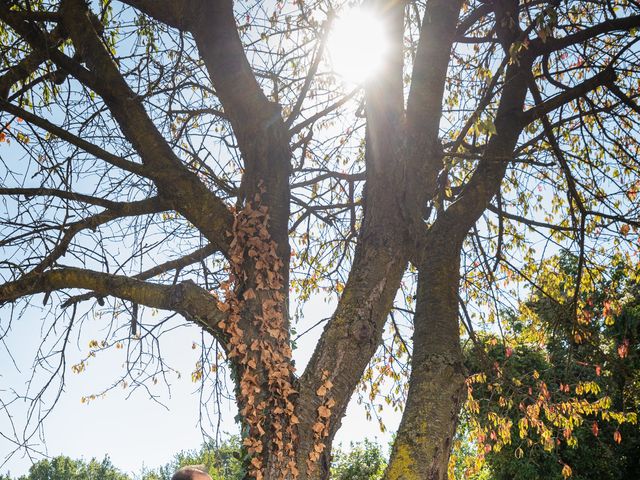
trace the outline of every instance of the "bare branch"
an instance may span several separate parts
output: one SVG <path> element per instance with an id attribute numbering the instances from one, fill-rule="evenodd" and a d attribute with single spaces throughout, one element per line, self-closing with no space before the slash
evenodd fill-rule
<path id="1" fill-rule="evenodd" d="M 21 297 L 60 290 L 73 289 L 84 289 L 93 291 L 102 296 L 112 296 L 149 307 L 185 313 L 197 320 L 218 338 L 224 337 L 217 325 L 225 316 L 216 306 L 217 300 L 208 292 L 189 281 L 174 285 L 163 285 L 151 283 L 125 276 L 115 275 L 90 270 L 68 267 L 40 273 L 30 273 L 17 280 L 0 285 L 0 304 L 15 301 Z"/>
<path id="2" fill-rule="evenodd" d="M 113 154 L 96 145 L 89 142 L 46 120 L 24 109 L 0 99 L 0 109 L 12 114 L 60 138 L 90 154 L 106 162 L 111 165 L 144 177 L 148 176 L 143 166 L 135 163 Z"/>

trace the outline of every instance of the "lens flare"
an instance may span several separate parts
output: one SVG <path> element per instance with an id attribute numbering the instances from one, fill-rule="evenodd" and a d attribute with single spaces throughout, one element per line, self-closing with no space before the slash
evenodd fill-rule
<path id="1" fill-rule="evenodd" d="M 327 46 L 330 63 L 334 71 L 346 81 L 354 83 L 363 83 L 379 72 L 383 68 L 389 49 L 388 37 L 384 22 L 374 12 L 358 6 L 340 14 L 335 20 L 330 33 Z"/>

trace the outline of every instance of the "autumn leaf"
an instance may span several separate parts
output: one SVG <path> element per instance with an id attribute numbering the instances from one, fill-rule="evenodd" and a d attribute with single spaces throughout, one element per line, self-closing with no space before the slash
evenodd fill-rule
<path id="1" fill-rule="evenodd" d="M 621 434 L 619 430 L 616 430 L 613 435 L 614 441 L 618 444 L 620 444 L 622 442 L 622 438 Z"/>
<path id="2" fill-rule="evenodd" d="M 622 343 L 618 346 L 617 351 L 618 354 L 620 358 L 624 358 L 627 357 L 629 348 L 629 341 L 628 339 L 624 339 Z"/>
<path id="3" fill-rule="evenodd" d="M 624 236 L 628 235 L 628 234 L 630 230 L 630 226 L 627 224 L 623 224 L 620 228 L 620 233 Z"/>
<path id="4" fill-rule="evenodd" d="M 321 405 L 318 409 L 318 414 L 320 418 L 329 418 L 331 414 L 330 409 L 323 405 Z"/>

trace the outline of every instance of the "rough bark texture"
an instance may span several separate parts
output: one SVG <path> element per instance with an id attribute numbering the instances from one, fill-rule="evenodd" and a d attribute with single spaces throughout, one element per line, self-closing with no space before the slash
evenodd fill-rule
<path id="1" fill-rule="evenodd" d="M 421 266 L 418 281 L 416 307 L 414 319 L 413 350 L 409 389 L 405 411 L 396 438 L 385 478 L 389 480 L 414 479 L 442 480 L 447 478 L 447 466 L 462 399 L 465 376 L 460 341 L 458 318 L 459 258 L 459 244 L 443 238 L 430 246 L 428 259 Z"/>

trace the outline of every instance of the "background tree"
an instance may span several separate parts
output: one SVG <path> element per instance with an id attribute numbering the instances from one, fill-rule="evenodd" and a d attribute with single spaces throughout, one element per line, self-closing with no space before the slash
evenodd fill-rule
<path id="1" fill-rule="evenodd" d="M 572 292 L 577 258 L 565 252 L 542 267 L 547 279 L 540 282 L 540 288 L 511 320 L 519 334 L 507 348 L 493 336 L 485 339 L 488 361 L 494 365 L 492 375 L 475 385 L 473 395 L 480 399 L 478 415 L 471 414 L 471 423 L 480 426 L 480 435 L 487 437 L 488 444 L 496 439 L 496 418 L 508 417 L 510 442 L 488 450 L 486 458 L 491 471 L 490 478 L 505 479 L 564 478 L 570 473 L 577 479 L 601 479 L 634 478 L 640 474 L 637 452 L 640 447 L 640 434 L 637 425 L 623 422 L 625 417 L 637 418 L 640 412 L 638 346 L 638 299 L 637 268 L 620 267 L 605 281 L 598 281 L 583 293 L 588 318 L 575 325 L 570 314 L 570 299 L 566 292 Z M 557 443 L 556 439 L 564 439 L 561 445 L 547 445 L 539 439 L 547 432 L 538 428 L 533 413 L 541 387 L 547 397 L 539 414 L 556 427 L 550 438 Z M 469 352 L 469 371 L 480 373 L 487 370 L 475 355 Z M 577 410 L 570 406 L 574 396 L 584 399 Z M 600 410 L 597 405 L 605 400 L 612 409 Z M 500 395 L 500 401 L 488 399 Z"/>
<path id="2" fill-rule="evenodd" d="M 350 449 L 346 452 L 342 451 L 338 448 L 333 457 L 333 463 L 331 473 L 331 478 L 338 480 L 377 480 L 382 478 L 386 464 L 384 456 L 379 445 L 367 440 L 357 444 L 351 444 Z"/>
<path id="3" fill-rule="evenodd" d="M 143 315 L 144 308 L 163 310 L 201 326 L 213 338 L 192 376 L 202 382 L 220 370 L 209 365 L 224 356 L 234 381 L 249 475 L 255 478 L 325 478 L 329 473 L 330 447 L 348 403 L 383 339 L 387 318 L 391 321 L 381 374 L 394 376 L 399 351 L 411 364 L 403 416 L 385 478 L 445 478 L 465 385 L 459 318 L 460 313 L 471 338 L 475 328 L 502 326 L 501 304 L 515 300 L 526 285 L 536 285 L 538 260 L 562 245 L 578 255 L 570 315 L 576 322 L 584 316 L 583 284 L 605 264 L 618 263 L 637 237 L 638 137 L 638 68 L 635 32 L 640 24 L 639 5 L 631 0 L 607 1 L 429 0 L 425 2 L 366 2 L 386 26 L 388 42 L 385 68 L 365 82 L 363 93 L 345 91 L 325 67 L 322 47 L 334 12 L 325 2 L 237 3 L 227 0 L 132 0 L 87 5 L 83 0 L 41 2 L 0 0 L 2 35 L 2 140 L 13 142 L 3 159 L 2 271 L 3 335 L 20 319 L 21 305 L 39 295 L 52 307 L 38 364 L 63 381 L 67 339 L 82 321 L 83 301 L 107 308 L 112 335 L 91 342 L 89 356 L 111 346 L 129 349 L 126 384 L 145 385 L 168 371 L 157 348 L 171 321 Z M 337 304 L 304 371 L 296 373 L 291 357 L 290 289 L 304 299 L 321 287 L 336 292 Z M 37 423 L 40 403 L 57 383 L 49 382 L 31 398 L 34 408 L 27 417 Z M 37 430 L 28 426 L 17 443 L 24 446 Z M 87 367 L 83 361 L 72 368 L 79 373 Z"/>
<path id="4" fill-rule="evenodd" d="M 129 477 L 119 471 L 112 464 L 107 456 L 101 461 L 93 459 L 88 462 L 80 460 L 72 460 L 71 458 L 63 456 L 59 456 L 49 460 L 42 460 L 34 464 L 29 470 L 28 475 L 22 476 L 17 480 L 128 480 Z"/>
<path id="5" fill-rule="evenodd" d="M 214 480 L 238 480 L 243 478 L 245 474 L 242 459 L 242 449 L 239 437 L 231 437 L 219 445 L 205 444 L 199 450 L 183 451 L 175 455 L 171 461 L 155 469 L 145 469 L 137 475 L 127 475 L 120 472 L 107 457 L 100 462 L 95 459 L 89 461 L 73 460 L 63 455 L 52 458 L 38 461 L 30 468 L 29 473 L 18 478 L 0 474 L 1 480 L 89 480 L 129 480 L 133 478 L 143 480 L 170 480 L 176 470 L 187 465 L 204 465 Z M 381 478 L 385 464 L 380 446 L 373 442 L 365 441 L 350 444 L 350 451 L 344 451 L 339 445 L 334 451 L 335 455 L 332 467 L 332 477 L 341 480 L 375 480 Z"/>

